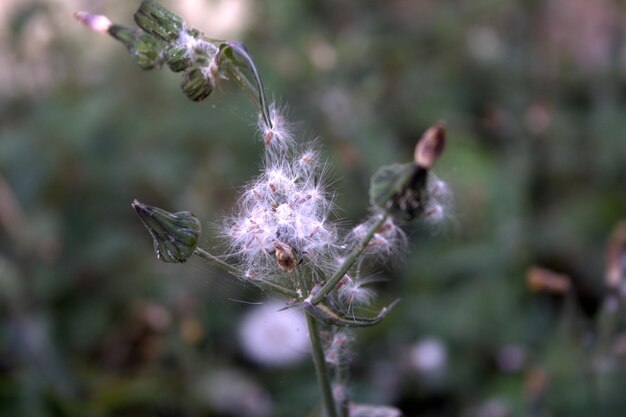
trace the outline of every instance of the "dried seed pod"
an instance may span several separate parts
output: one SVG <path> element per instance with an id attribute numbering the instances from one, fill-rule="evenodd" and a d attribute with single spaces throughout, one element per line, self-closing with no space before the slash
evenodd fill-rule
<path id="1" fill-rule="evenodd" d="M 437 122 L 434 126 L 430 127 L 422 136 L 415 147 L 414 161 L 417 165 L 427 170 L 432 168 L 432 167 L 442 154 L 445 147 L 445 141 L 446 137 L 445 132 L 445 128 L 443 122 Z"/>
<path id="2" fill-rule="evenodd" d="M 279 267 L 284 271 L 290 273 L 295 269 L 298 264 L 293 249 L 289 245 L 278 242 L 275 242 L 274 245 L 275 250 L 275 254 L 277 261 Z"/>
<path id="3" fill-rule="evenodd" d="M 164 262 L 171 263 L 183 263 L 193 254 L 197 246 L 201 227 L 199 220 L 189 212 L 170 213 L 157 207 L 150 206 L 136 200 L 131 204 L 139 216 L 142 222 L 153 238 L 154 248 L 158 258 Z"/>

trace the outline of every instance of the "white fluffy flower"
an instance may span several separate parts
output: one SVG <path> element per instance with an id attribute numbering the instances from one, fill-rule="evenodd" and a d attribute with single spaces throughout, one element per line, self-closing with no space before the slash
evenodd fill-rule
<path id="1" fill-rule="evenodd" d="M 268 366 L 287 366 L 298 362 L 307 356 L 309 349 L 309 345 L 307 325 L 302 311 L 292 309 L 279 311 L 285 304 L 278 301 L 270 301 L 251 309 L 244 318 L 239 327 L 239 339 L 243 350 L 249 358 L 260 364 Z"/>
<path id="2" fill-rule="evenodd" d="M 226 222 L 225 233 L 230 241 L 232 253 L 240 257 L 246 270 L 257 270 L 270 271 L 277 266 L 273 255 L 277 246 L 290 248 L 299 263 L 305 258 L 314 264 L 335 244 L 337 239 L 334 226 L 328 220 L 333 204 L 324 187 L 324 173 L 316 153 L 310 148 L 298 153 L 292 150 L 275 151 L 266 147 L 264 166 L 259 176 L 245 187 L 234 215 Z"/>

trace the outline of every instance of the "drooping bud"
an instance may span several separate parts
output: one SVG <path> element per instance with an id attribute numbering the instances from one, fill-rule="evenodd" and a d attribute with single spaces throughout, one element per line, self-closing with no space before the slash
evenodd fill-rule
<path id="1" fill-rule="evenodd" d="M 373 204 L 384 211 L 397 218 L 406 221 L 410 221 L 418 217 L 424 213 L 427 201 L 427 192 L 426 188 L 428 175 L 428 171 L 421 167 L 411 163 L 407 164 L 396 164 L 383 167 L 377 171 L 371 179 L 370 188 L 370 198 Z"/>
<path id="2" fill-rule="evenodd" d="M 170 42 L 177 39 L 184 28 L 184 20 L 156 2 L 151 0 L 144 0 L 133 16 L 136 24 L 146 32 L 159 38 L 165 41 Z"/>
<path id="3" fill-rule="evenodd" d="M 201 101 L 205 99 L 213 92 L 214 86 L 211 77 L 206 75 L 205 72 L 198 68 L 194 68 L 186 73 L 181 85 L 181 89 L 188 98 L 194 101 Z"/>
<path id="4" fill-rule="evenodd" d="M 166 46 L 165 42 L 139 29 L 134 29 L 115 24 L 110 26 L 108 33 L 113 37 L 125 45 L 137 64 L 144 70 L 148 70 L 161 67 L 163 60 L 163 52 Z"/>
<path id="5" fill-rule="evenodd" d="M 189 212 L 170 213 L 159 208 L 147 205 L 134 199 L 132 206 L 139 216 L 142 222 L 153 238 L 154 248 L 158 258 L 164 262 L 171 263 L 184 263 L 193 253 L 197 246 L 201 227 L 200 222 L 194 215 Z"/>
<path id="6" fill-rule="evenodd" d="M 430 127 L 422 136 L 415 147 L 414 161 L 417 165 L 427 170 L 432 168 L 432 167 L 441 155 L 445 147 L 445 141 L 446 137 L 445 132 L 445 128 L 443 122 L 437 122 L 434 126 Z"/>
<path id="7" fill-rule="evenodd" d="M 608 244 L 606 266 L 606 281 L 608 286 L 612 288 L 618 288 L 626 279 L 626 221 L 621 221 L 614 229 Z"/>
<path id="8" fill-rule="evenodd" d="M 288 245 L 279 242 L 275 242 L 274 246 L 275 250 L 275 254 L 277 261 L 279 267 L 284 271 L 289 273 L 293 271 L 296 267 L 298 263 L 295 256 L 292 248 Z"/>
<path id="9" fill-rule="evenodd" d="M 544 292 L 562 294 L 568 292 L 571 287 L 571 281 L 570 277 L 564 274 L 560 274 L 545 268 L 534 266 L 527 271 L 527 282 L 530 289 L 534 292 Z"/>

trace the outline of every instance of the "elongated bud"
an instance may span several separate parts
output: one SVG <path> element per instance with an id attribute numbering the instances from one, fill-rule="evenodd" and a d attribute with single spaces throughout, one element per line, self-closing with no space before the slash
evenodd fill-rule
<path id="1" fill-rule="evenodd" d="M 557 273 L 542 267 L 534 266 L 527 271 L 527 283 L 531 290 L 535 292 L 544 292 L 560 294 L 566 293 L 571 287 L 571 281 L 569 276 Z"/>
<path id="2" fill-rule="evenodd" d="M 201 227 L 199 220 L 189 212 L 170 213 L 159 208 L 147 205 L 134 199 L 132 206 L 135 210 L 153 238 L 154 248 L 158 258 L 164 262 L 171 263 L 183 263 L 192 255 L 197 246 Z"/>
<path id="3" fill-rule="evenodd" d="M 137 64 L 144 70 L 148 70 L 161 67 L 163 60 L 163 52 L 166 46 L 165 42 L 148 34 L 140 29 L 134 29 L 115 24 L 110 26 L 108 33 L 113 37 L 125 45 Z"/>
<path id="4" fill-rule="evenodd" d="M 277 261 L 278 265 L 283 271 L 287 272 L 291 272 L 295 269 L 297 265 L 297 261 L 294 254 L 293 249 L 288 245 L 278 242 L 274 243 L 275 250 L 275 254 Z"/>
<path id="5" fill-rule="evenodd" d="M 85 11 L 79 11 L 74 13 L 74 17 L 80 22 L 89 28 L 97 32 L 106 33 L 112 25 L 112 23 L 106 16 L 100 15 L 95 15 Z"/>
<path id="6" fill-rule="evenodd" d="M 205 99 L 213 92 L 214 86 L 211 77 L 206 75 L 201 69 L 195 68 L 185 74 L 185 76 L 181 84 L 181 89 L 188 98 L 194 101 L 201 101 Z"/>
<path id="7" fill-rule="evenodd" d="M 621 221 L 614 229 L 608 244 L 606 266 L 606 281 L 608 286 L 612 288 L 617 288 L 623 283 L 626 276 L 626 221 Z"/>
<path id="8" fill-rule="evenodd" d="M 184 28 L 184 20 L 156 2 L 149 0 L 144 0 L 133 16 L 136 24 L 146 32 L 168 42 L 175 40 L 179 37 L 181 32 Z"/>
<path id="9" fill-rule="evenodd" d="M 415 149 L 414 162 L 419 166 L 427 170 L 432 168 L 432 167 L 441 155 L 445 147 L 445 141 L 446 137 L 445 132 L 445 128 L 443 122 L 437 122 L 434 126 L 430 127 L 422 136 L 416 145 Z"/>

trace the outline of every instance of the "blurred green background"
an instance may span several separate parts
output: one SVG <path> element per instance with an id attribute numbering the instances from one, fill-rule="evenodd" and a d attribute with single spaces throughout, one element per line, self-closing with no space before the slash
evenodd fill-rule
<path id="1" fill-rule="evenodd" d="M 626 8 L 621 0 L 390 0 L 386 1 L 272 0 L 183 0 L 163 3 L 209 35 L 245 41 L 259 66 L 269 94 L 286 105 L 303 138 L 317 137 L 331 168 L 341 221 L 352 225 L 368 214 L 368 179 L 380 165 L 410 160 L 414 143 L 428 126 L 441 118 L 447 123 L 448 149 L 435 171 L 454 189 L 455 207 L 447 224 L 435 230 L 418 225 L 410 228 L 411 254 L 378 271 L 388 279 L 378 285 L 380 305 L 401 296 L 402 301 L 380 327 L 356 331 L 352 392 L 357 402 L 394 404 L 408 416 L 616 416 L 626 414 L 625 378 L 626 338 L 618 332 L 623 315 L 616 314 L 617 328 L 601 350 L 596 323 L 605 297 L 605 251 L 610 230 L 626 213 Z M 142 73 L 114 40 L 87 30 L 72 19 L 74 10 L 90 10 L 129 26 L 139 1 L 105 0 L 4 0 L 0 6 L 0 399 L 0 416 L 306 416 L 317 404 L 318 394 L 311 362 L 280 368 L 261 366 L 245 356 L 237 339 L 239 321 L 253 306 L 237 301 L 260 302 L 265 295 L 198 261 L 173 266 L 160 263 L 153 254 L 150 240 L 129 204 L 135 198 L 171 211 L 191 210 L 203 220 L 205 246 L 215 247 L 221 217 L 233 206 L 238 188 L 257 172 L 261 146 L 253 136 L 256 117 L 246 98 L 227 82 L 203 104 L 189 102 L 179 91 L 179 77 L 166 70 Z M 532 293 L 526 283 L 526 269 L 534 263 L 571 275 L 573 296 Z M 220 395 L 223 384 L 233 389 Z"/>

